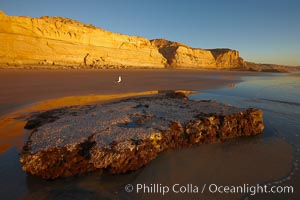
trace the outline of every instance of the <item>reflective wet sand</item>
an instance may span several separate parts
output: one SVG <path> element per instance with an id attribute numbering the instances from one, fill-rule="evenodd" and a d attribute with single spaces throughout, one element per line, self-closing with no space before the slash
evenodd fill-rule
<path id="1" fill-rule="evenodd" d="M 135 72 L 127 72 L 127 77 L 133 77 L 137 76 L 135 84 L 120 86 L 112 85 L 117 88 L 109 92 L 107 82 L 113 80 L 117 72 L 110 71 L 102 77 L 106 84 L 93 92 L 87 91 L 83 88 L 92 83 L 76 83 L 80 91 L 76 91 L 75 86 L 69 90 L 66 85 L 60 90 L 47 94 L 43 91 L 40 96 L 38 85 L 48 85 L 57 89 L 59 86 L 51 86 L 53 78 L 57 82 L 74 78 L 74 74 L 87 82 L 91 77 L 96 76 L 90 81 L 95 83 L 99 76 L 91 75 L 96 72 L 88 72 L 83 75 L 73 71 L 70 76 L 64 72 L 53 72 L 55 76 L 49 75 L 45 72 L 24 72 L 29 78 L 23 80 L 23 87 L 20 81 L 18 88 L 14 90 L 20 92 L 23 88 L 33 95 L 28 98 L 19 94 L 12 94 L 5 99 L 0 100 L 10 105 L 6 110 L 14 110 L 13 114 L 7 115 L 0 120 L 0 144 L 1 148 L 0 163 L 0 180 L 1 184 L 0 193 L 1 199 L 104 199 L 145 199 L 162 198 L 161 194 L 146 194 L 126 193 L 123 187 L 127 184 L 159 184 L 171 186 L 177 183 L 181 185 L 192 184 L 200 187 L 204 184 L 238 185 L 247 184 L 252 185 L 265 183 L 270 184 L 290 183 L 296 187 L 299 183 L 299 172 L 296 165 L 297 148 L 299 148 L 299 137 L 287 133 L 296 133 L 299 129 L 298 123 L 293 122 L 293 112 L 297 114 L 294 107 L 289 110 L 283 107 L 279 113 L 287 112 L 291 117 L 281 114 L 274 118 L 265 110 L 266 128 L 263 135 L 259 137 L 240 138 L 217 144 L 202 145 L 197 147 L 175 150 L 168 150 L 146 166 L 141 169 L 131 173 L 120 175 L 110 175 L 105 172 L 101 173 L 93 173 L 82 176 L 50 181 L 41 180 L 40 178 L 25 174 L 21 169 L 18 159 L 18 155 L 24 139 L 28 133 L 21 130 L 24 124 L 23 117 L 30 111 L 35 111 L 78 103 L 82 104 L 102 100 L 111 100 L 111 98 L 121 98 L 126 96 L 111 96 L 112 92 L 119 93 L 143 89 L 178 89 L 201 90 L 223 86 L 227 87 L 232 83 L 238 83 L 242 74 L 227 72 L 223 73 L 199 72 L 195 73 L 178 71 L 172 72 L 169 76 L 165 71 L 159 72 L 155 71 L 150 75 L 142 75 L 143 70 Z M 224 195 L 205 192 L 204 194 L 195 194 L 189 193 L 179 194 L 169 193 L 163 197 L 171 199 L 182 198 L 192 198 L 217 199 L 226 197 L 226 199 L 238 199 L 246 197 L 240 194 Z M 74 96 L 88 92 L 87 94 L 95 93 L 102 94 L 93 99 L 91 95 L 78 97 L 72 97 L 53 99 L 57 96 Z M 247 106 L 260 107 L 260 105 L 240 95 L 243 101 L 249 104 L 237 104 Z M 237 100 L 223 93 L 218 93 L 220 102 L 227 98 Z M 32 90 L 31 82 L 37 81 L 37 77 L 43 75 L 45 80 L 40 79 L 40 84 L 36 84 Z M 268 106 L 262 106 L 268 110 L 275 106 L 276 102 L 269 102 Z M 204 92 L 204 96 L 192 97 L 196 99 L 213 98 Z M 39 104 L 33 102 L 47 97 L 48 101 L 43 101 Z M 141 88 L 135 89 L 136 84 L 141 84 Z M 130 93 L 125 95 L 138 95 Z M 144 78 L 147 82 L 141 82 Z M 268 195 L 263 199 L 269 199 Z M 23 72 L 16 72 L 21 75 Z M 13 76 L 13 80 L 17 79 Z M 148 93 L 140 93 L 144 95 Z"/>
<path id="2" fill-rule="evenodd" d="M 234 72 L 219 72 L 199 71 L 167 70 L 150 70 L 94 70 L 52 71 L 42 70 L 38 71 L 22 70 L 0 70 L 0 116 L 22 108 L 25 105 L 44 100 L 69 96 L 87 95 L 94 94 L 114 94 L 138 92 L 172 89 L 193 90 L 211 89 L 221 87 L 225 87 L 229 84 L 239 82 L 239 74 L 249 74 L 245 72 L 238 73 Z M 120 74 L 122 77 L 122 84 L 115 84 L 115 82 Z"/>

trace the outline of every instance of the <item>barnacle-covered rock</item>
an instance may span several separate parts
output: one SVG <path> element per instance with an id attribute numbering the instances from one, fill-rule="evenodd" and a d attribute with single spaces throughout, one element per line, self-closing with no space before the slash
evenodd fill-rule
<path id="1" fill-rule="evenodd" d="M 251 108 L 247 109 L 238 108 L 211 101 L 197 101 L 189 100 L 183 93 L 171 95 L 169 91 L 167 94 L 161 93 L 155 96 L 131 98 L 101 105 L 71 107 L 53 111 L 47 111 L 33 116 L 26 128 L 34 128 L 24 148 L 20 159 L 23 170 L 46 179 L 77 175 L 100 169 L 106 169 L 112 174 L 123 173 L 140 168 L 155 158 L 158 154 L 166 149 L 182 147 L 205 143 L 219 142 L 229 138 L 262 134 L 264 128 L 261 110 Z"/>

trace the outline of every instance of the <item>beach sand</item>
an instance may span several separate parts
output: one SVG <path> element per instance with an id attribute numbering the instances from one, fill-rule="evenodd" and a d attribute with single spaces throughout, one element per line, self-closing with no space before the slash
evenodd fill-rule
<path id="1" fill-rule="evenodd" d="M 20 136 L 24 134 L 22 130 L 25 122 L 18 120 L 13 120 L 25 113 L 56 108 L 65 106 L 80 105 L 95 102 L 102 102 L 125 97 L 151 94 L 161 90 L 201 90 L 222 87 L 231 87 L 240 80 L 237 72 L 218 72 L 200 71 L 178 70 L 89 70 L 67 71 L 59 70 L 55 71 L 45 70 L 0 70 L 0 131 L 1 135 L 0 146 L 0 154 L 13 146 L 20 148 L 23 144 L 23 140 Z M 120 74 L 122 77 L 122 84 L 114 83 Z"/>
<path id="2" fill-rule="evenodd" d="M 218 72 L 183 70 L 97 70 L 77 70 L 65 71 L 59 70 L 55 71 L 41 70 L 0 70 L 0 116 L 34 102 L 55 98 L 70 96 L 96 94 L 114 94 L 140 92 L 155 90 L 177 89 L 188 90 L 198 90 L 211 89 L 219 87 L 225 87 L 229 85 L 240 81 L 237 72 Z M 122 84 L 116 84 L 115 82 L 120 74 L 122 77 Z"/>
<path id="3" fill-rule="evenodd" d="M 203 146 L 180 150 L 171 150 L 164 153 L 144 168 L 133 173 L 117 176 L 93 174 L 73 179 L 64 179 L 53 182 L 45 182 L 36 177 L 27 175 L 22 171 L 18 159 L 18 152 L 23 143 L 23 138 L 25 133 L 22 129 L 23 123 L 11 124 L 1 129 L 0 139 L 2 150 L 0 157 L 0 162 L 5 164 L 0 167 L 1 184 L 6 186 L 0 189 L 0 196 L 4 199 L 11 197 L 18 199 L 22 197 L 26 199 L 43 198 L 47 199 L 86 198 L 118 198 L 122 196 L 126 199 L 139 198 L 142 196 L 124 192 L 124 185 L 140 183 L 160 183 L 171 186 L 176 183 L 183 184 L 191 183 L 200 186 L 206 183 L 240 185 L 244 183 L 254 184 L 275 180 L 288 174 L 291 163 L 291 148 L 285 141 L 269 139 L 261 141 L 259 137 L 233 140 L 228 142 Z M 98 96 L 94 101 L 109 100 L 113 98 L 121 98 L 122 96 L 112 96 L 112 94 L 129 94 L 134 95 L 138 92 L 177 89 L 198 91 L 223 87 L 232 87 L 241 80 L 241 75 L 257 75 L 257 73 L 245 72 L 224 72 L 169 70 L 113 70 L 97 71 L 93 70 L 87 71 L 52 71 L 0 70 L 0 114 L 2 122 L 11 113 L 16 111 L 20 114 L 29 107 L 36 108 L 36 102 L 47 103 L 40 108 L 45 109 L 53 102 L 51 109 L 63 105 L 64 100 L 56 98 L 69 97 L 66 104 L 81 104 L 93 102 L 92 94 Z M 201 194 L 196 195 L 190 194 L 169 194 L 169 199 L 187 197 L 213 199 L 223 197 L 223 195 Z M 227 195 L 227 199 L 238 199 L 241 194 Z M 162 196 L 142 194 L 143 198 L 147 199 Z M 114 83 L 120 74 L 123 80 L 122 84 Z M 80 95 L 88 97 L 71 97 Z"/>

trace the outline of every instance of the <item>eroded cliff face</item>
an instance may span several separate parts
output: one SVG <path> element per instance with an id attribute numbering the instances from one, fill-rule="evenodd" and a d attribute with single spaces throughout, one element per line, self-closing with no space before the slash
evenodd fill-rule
<path id="1" fill-rule="evenodd" d="M 67 18 L 53 17 L 47 17 L 35 18 L 8 16 L 0 11 L 0 64 L 11 65 L 41 64 L 54 65 L 69 65 L 93 67 L 102 67 L 106 65 L 123 66 L 156 67 L 161 68 L 165 67 L 166 59 L 159 53 L 157 48 L 152 45 L 149 40 L 141 37 L 134 36 L 130 36 L 109 32 L 91 25 L 87 25 Z"/>
<path id="2" fill-rule="evenodd" d="M 243 67 L 245 64 L 243 59 L 239 56 L 239 52 L 235 50 L 227 49 L 209 49 L 209 50 L 213 55 L 216 61 L 216 66 L 219 67 L 229 68 L 232 67 Z"/>
<path id="3" fill-rule="evenodd" d="M 231 68 L 244 66 L 244 61 L 239 56 L 239 52 L 231 49 L 207 49 L 193 48 L 183 44 L 162 39 L 155 39 L 150 42 L 148 39 L 136 36 L 129 36 L 110 32 L 99 28 L 66 18 L 56 17 L 47 17 L 35 18 L 12 16 L 8 16 L 0 11 L 0 66 L 21 66 L 32 65 L 41 66 L 45 65 L 62 66 L 73 66 L 83 68 L 99 68 L 122 67 L 141 67 L 162 68 L 166 67 L 179 68 Z"/>
<path id="4" fill-rule="evenodd" d="M 151 40 L 151 43 L 156 46 L 159 50 L 159 52 L 163 54 L 167 61 L 169 67 L 182 68 L 226 68 L 243 67 L 244 63 L 243 59 L 239 57 L 239 52 L 235 50 L 227 49 L 207 49 L 193 48 L 183 44 L 162 39 Z"/>

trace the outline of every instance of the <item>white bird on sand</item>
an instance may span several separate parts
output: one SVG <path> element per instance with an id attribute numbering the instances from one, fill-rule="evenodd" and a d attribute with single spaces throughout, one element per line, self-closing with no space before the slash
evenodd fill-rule
<path id="1" fill-rule="evenodd" d="M 119 76 L 117 81 L 115 82 L 117 83 L 121 83 L 122 79 L 121 76 Z"/>

